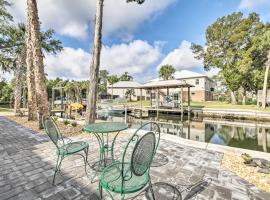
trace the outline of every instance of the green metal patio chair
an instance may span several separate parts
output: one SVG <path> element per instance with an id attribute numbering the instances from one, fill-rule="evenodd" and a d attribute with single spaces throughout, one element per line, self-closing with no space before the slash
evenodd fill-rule
<path id="1" fill-rule="evenodd" d="M 86 167 L 88 162 L 87 159 L 88 155 L 89 145 L 87 142 L 81 141 L 71 142 L 73 141 L 68 138 L 64 138 L 55 122 L 52 117 L 48 117 L 43 119 L 43 127 L 44 127 L 47 134 L 56 147 L 57 148 L 56 152 L 57 156 L 58 156 L 54 175 L 53 180 L 53 185 L 55 182 L 55 178 L 57 173 L 60 173 L 60 169 L 62 161 L 65 157 L 72 155 L 79 155 L 83 157 L 85 166 L 85 171 L 87 174 Z M 85 155 L 79 153 L 83 151 L 84 151 Z M 67 142 L 63 139 L 68 139 L 69 141 Z"/>
<path id="2" fill-rule="evenodd" d="M 137 192 L 149 185 L 149 186 L 153 199 L 155 199 L 154 194 L 152 187 L 150 175 L 150 167 L 157 149 L 159 143 L 160 137 L 160 129 L 157 123 L 150 122 L 141 126 L 132 136 L 126 146 L 123 153 L 121 162 L 117 161 L 114 163 L 106 167 L 102 172 L 100 181 L 99 188 L 101 199 L 103 198 L 103 189 L 109 195 L 111 199 L 114 199 L 111 193 L 118 193 L 122 200 L 126 194 L 128 194 Z M 150 131 L 143 130 L 148 127 Z"/>

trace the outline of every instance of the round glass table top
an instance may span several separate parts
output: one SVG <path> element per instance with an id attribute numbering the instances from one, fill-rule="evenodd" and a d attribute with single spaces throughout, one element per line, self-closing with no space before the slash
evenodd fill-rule
<path id="1" fill-rule="evenodd" d="M 90 124 L 84 127 L 83 130 L 90 133 L 109 133 L 118 132 L 124 130 L 126 130 L 128 127 L 128 125 L 124 123 L 118 122 L 102 122 L 98 123 Z"/>

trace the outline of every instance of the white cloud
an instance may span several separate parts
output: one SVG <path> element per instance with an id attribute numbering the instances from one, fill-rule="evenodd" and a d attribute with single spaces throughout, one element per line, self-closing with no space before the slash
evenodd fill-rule
<path id="1" fill-rule="evenodd" d="M 48 75 L 49 78 L 54 78 L 59 77 L 67 79 L 85 79 L 89 77 L 89 70 L 90 66 L 91 56 L 88 52 L 86 52 L 82 49 L 74 49 L 69 47 L 65 47 L 62 52 L 58 53 L 57 55 L 47 54 L 45 60 L 45 71 Z"/>
<path id="2" fill-rule="evenodd" d="M 158 61 L 161 56 L 160 47 L 159 43 L 153 46 L 144 41 L 138 40 L 133 41 L 133 42 L 126 44 L 125 43 L 117 45 L 114 45 L 110 47 L 106 46 L 103 47 L 101 57 L 101 66 L 105 69 L 109 70 L 111 73 L 118 74 L 122 73 L 126 71 L 134 75 L 136 75 L 143 72 Z"/>
<path id="3" fill-rule="evenodd" d="M 11 71 L 10 73 L 8 72 L 2 73 L 4 72 L 0 72 L 0 81 L 5 80 L 10 81 L 14 76 L 14 75 Z"/>
<path id="4" fill-rule="evenodd" d="M 161 51 L 159 43 L 152 45 L 144 41 L 138 40 L 134 41 L 126 44 L 126 43 L 110 46 L 103 46 L 101 54 L 101 69 L 106 69 L 112 74 L 121 74 L 127 71 L 128 72 L 135 77 L 146 72 L 160 59 L 161 55 Z M 49 78 L 61 77 L 67 79 L 89 79 L 89 74 L 91 58 L 91 54 L 81 49 L 74 49 L 69 47 L 65 47 L 63 51 L 56 55 L 46 55 L 45 64 L 46 68 L 45 72 L 49 74 Z"/>
<path id="5" fill-rule="evenodd" d="M 264 4 L 268 4 L 270 3 L 269 0 L 241 0 L 239 7 L 241 9 L 250 9 Z"/>
<path id="6" fill-rule="evenodd" d="M 164 65 L 169 64 L 173 66 L 178 70 L 197 67 L 204 65 L 203 64 L 202 60 L 195 59 L 192 50 L 190 49 L 191 45 L 191 43 L 187 41 L 184 40 L 179 47 L 180 48 L 175 49 L 166 56 L 158 66 L 157 69 L 159 70 L 162 65 Z"/>
<path id="7" fill-rule="evenodd" d="M 92 27 L 95 14 L 95 0 L 54 0 L 38 0 L 38 5 L 41 23 L 46 28 L 53 28 L 60 34 L 72 37 L 83 39 L 90 34 L 89 31 Z M 177 0 L 158 0 L 158 4 L 156 0 L 147 0 L 144 4 L 140 5 L 133 3 L 126 3 L 126 0 L 106 0 L 104 3 L 104 24 L 103 31 L 105 34 L 109 34 L 118 31 L 118 34 L 127 36 L 141 23 L 147 20 L 150 20 L 170 5 Z M 26 0 L 12 0 L 13 4 L 11 11 L 14 16 L 16 21 L 25 21 L 26 5 Z"/>

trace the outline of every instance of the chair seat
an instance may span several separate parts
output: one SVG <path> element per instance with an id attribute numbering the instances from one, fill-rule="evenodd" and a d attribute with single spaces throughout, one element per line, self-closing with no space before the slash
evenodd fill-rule
<path id="1" fill-rule="evenodd" d="M 122 167 L 122 163 L 118 162 L 111 165 L 110 165 L 103 170 L 101 177 L 101 181 L 102 187 L 116 193 L 131 193 L 136 192 L 144 188 L 149 181 L 149 177 L 148 172 L 141 176 L 136 176 L 133 174 L 131 178 L 130 176 L 131 172 L 130 171 L 130 163 L 124 163 L 124 175 L 127 175 L 126 176 L 123 188 L 122 187 L 122 176 L 121 171 Z"/>
<path id="2" fill-rule="evenodd" d="M 81 151 L 87 148 L 90 145 L 87 142 L 79 141 L 75 142 L 72 142 L 64 145 L 57 150 L 57 154 L 60 155 L 64 155 L 73 154 Z"/>

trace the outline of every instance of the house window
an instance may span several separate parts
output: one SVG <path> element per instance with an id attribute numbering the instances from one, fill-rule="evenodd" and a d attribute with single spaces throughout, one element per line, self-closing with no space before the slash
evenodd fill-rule
<path id="1" fill-rule="evenodd" d="M 199 85 L 199 79 L 196 79 L 196 83 L 194 84 Z"/>

